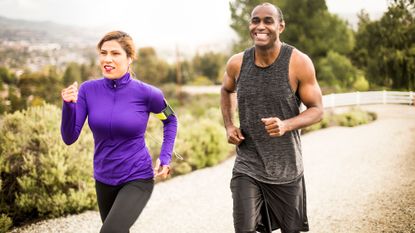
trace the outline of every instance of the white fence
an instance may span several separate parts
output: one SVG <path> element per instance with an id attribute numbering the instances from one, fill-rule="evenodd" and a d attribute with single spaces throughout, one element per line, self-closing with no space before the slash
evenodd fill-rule
<path id="1" fill-rule="evenodd" d="M 331 94 L 323 96 L 323 106 L 326 108 L 331 108 L 345 106 L 356 105 L 379 104 L 403 104 L 414 105 L 415 92 L 408 92 L 386 91 L 371 91 L 369 92 L 355 92 L 351 93 Z"/>
<path id="2" fill-rule="evenodd" d="M 346 106 L 358 105 L 379 104 L 403 104 L 414 105 L 415 99 L 415 92 L 408 92 L 386 91 L 370 91 L 368 92 L 355 92 L 351 93 L 329 94 L 323 96 L 323 106 L 326 108 L 332 108 Z M 182 91 L 186 92 L 193 95 L 202 94 L 219 94 L 221 86 L 217 85 L 218 86 L 183 86 Z"/>

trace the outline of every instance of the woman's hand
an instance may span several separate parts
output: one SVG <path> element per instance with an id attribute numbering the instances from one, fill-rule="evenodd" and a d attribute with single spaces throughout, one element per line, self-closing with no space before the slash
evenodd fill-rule
<path id="1" fill-rule="evenodd" d="M 160 167 L 160 163 L 161 163 L 159 159 L 157 159 L 156 162 L 156 164 L 154 168 L 155 178 L 160 177 L 162 177 L 162 179 L 166 179 L 170 173 L 170 165 L 164 165 Z"/>
<path id="2" fill-rule="evenodd" d="M 73 84 L 66 88 L 61 91 L 61 95 L 63 100 L 66 102 L 71 102 L 75 103 L 77 102 L 78 92 L 78 84 L 79 83 L 75 82 Z"/>

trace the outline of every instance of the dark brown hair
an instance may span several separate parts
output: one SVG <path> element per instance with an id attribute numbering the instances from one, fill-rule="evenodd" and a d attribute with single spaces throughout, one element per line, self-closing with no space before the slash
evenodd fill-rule
<path id="1" fill-rule="evenodd" d="M 104 36 L 99 42 L 97 45 L 97 49 L 100 50 L 103 44 L 108 41 L 114 40 L 118 42 L 124 50 L 126 52 L 127 56 L 133 60 L 137 59 L 136 58 L 136 49 L 133 41 L 131 37 L 126 33 L 122 31 L 111 31 L 104 35 Z"/>

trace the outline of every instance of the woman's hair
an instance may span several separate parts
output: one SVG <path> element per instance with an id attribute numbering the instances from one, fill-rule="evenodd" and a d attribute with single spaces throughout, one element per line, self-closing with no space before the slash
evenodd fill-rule
<path id="1" fill-rule="evenodd" d="M 105 42 L 113 40 L 117 41 L 126 52 L 127 56 L 133 60 L 137 59 L 136 58 L 136 49 L 133 41 L 131 37 L 126 33 L 122 31 L 111 31 L 104 35 L 104 36 L 99 42 L 97 45 L 97 49 L 100 50 L 102 46 Z"/>

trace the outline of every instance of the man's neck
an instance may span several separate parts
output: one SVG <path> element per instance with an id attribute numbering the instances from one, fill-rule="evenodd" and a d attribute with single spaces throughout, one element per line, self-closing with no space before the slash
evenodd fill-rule
<path id="1" fill-rule="evenodd" d="M 255 64 L 261 67 L 266 67 L 270 65 L 276 60 L 279 55 L 281 48 L 282 42 L 278 40 L 279 41 L 276 41 L 272 47 L 267 48 L 259 47 L 255 46 Z"/>

